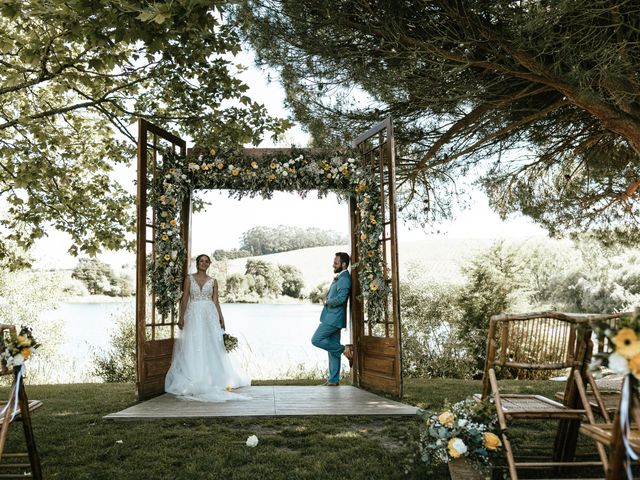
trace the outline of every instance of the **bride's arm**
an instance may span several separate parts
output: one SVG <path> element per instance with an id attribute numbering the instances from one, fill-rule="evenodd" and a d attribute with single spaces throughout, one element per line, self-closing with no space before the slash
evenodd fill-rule
<path id="1" fill-rule="evenodd" d="M 218 284 L 216 279 L 214 279 L 214 286 L 213 290 L 212 299 L 215 305 L 218 312 L 220 324 L 222 329 L 224 330 L 225 328 L 225 324 L 224 319 L 219 302 L 218 293 Z"/>
<path id="2" fill-rule="evenodd" d="M 180 306 L 178 326 L 181 330 L 184 326 L 184 318 L 187 305 L 189 300 L 190 290 L 190 283 L 189 278 L 190 277 L 186 276 L 183 283 L 183 293 Z"/>

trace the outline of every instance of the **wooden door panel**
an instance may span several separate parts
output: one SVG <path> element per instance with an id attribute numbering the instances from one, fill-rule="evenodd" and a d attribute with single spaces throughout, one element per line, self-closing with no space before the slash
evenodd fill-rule
<path id="1" fill-rule="evenodd" d="M 353 146 L 359 150 L 362 156 L 361 161 L 368 165 L 374 166 L 378 176 L 380 212 L 380 217 L 383 227 L 378 247 L 382 257 L 384 279 L 389 291 L 383 318 L 368 318 L 367 307 L 362 301 L 357 266 L 353 268 L 353 276 L 351 308 L 353 342 L 356 350 L 352 376 L 354 383 L 363 387 L 387 392 L 398 397 L 402 396 L 400 320 L 396 205 L 395 182 L 395 154 L 391 118 L 387 119 L 360 136 L 353 142 Z M 352 201 L 350 205 L 351 219 L 353 261 L 356 265 L 363 252 L 358 251 L 357 231 L 360 221 L 357 205 Z"/>
<path id="2" fill-rule="evenodd" d="M 170 150 L 182 157 L 186 156 L 186 142 L 167 131 L 140 118 L 138 125 L 138 165 L 137 210 L 136 313 L 136 352 L 137 396 L 141 400 L 164 393 L 164 378 L 170 366 L 177 320 L 174 316 L 166 317 L 158 315 L 155 306 L 155 292 L 149 288 L 147 267 L 149 262 L 155 261 L 156 252 L 154 241 L 154 234 L 157 223 L 153 209 L 148 199 L 156 170 L 163 157 L 165 151 Z M 188 222 L 185 223 L 181 232 L 183 239 L 188 239 Z M 189 205 L 183 207 L 183 215 L 190 212 L 190 198 Z"/>

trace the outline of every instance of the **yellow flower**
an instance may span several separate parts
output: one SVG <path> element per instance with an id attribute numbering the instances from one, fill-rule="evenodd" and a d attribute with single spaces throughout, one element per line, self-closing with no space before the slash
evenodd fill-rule
<path id="1" fill-rule="evenodd" d="M 271 174 L 267 177 L 269 181 L 272 181 L 276 179 L 276 175 L 275 174 Z"/>
<path id="2" fill-rule="evenodd" d="M 239 170 L 238 168 L 233 168 L 231 172 L 233 176 L 238 176 L 240 171 Z"/>
<path id="3" fill-rule="evenodd" d="M 490 432 L 485 432 L 483 435 L 483 443 L 486 449 L 494 451 L 503 445 L 502 444 L 500 438 L 496 435 Z"/>
<path id="4" fill-rule="evenodd" d="M 210 153 L 211 156 L 215 156 L 216 154 L 216 150 L 215 148 L 211 148 L 209 153 Z"/>
<path id="5" fill-rule="evenodd" d="M 373 224 L 377 224 L 377 221 L 374 215 L 370 215 L 370 223 Z"/>
<path id="6" fill-rule="evenodd" d="M 163 196 L 160 196 L 160 201 L 164 204 L 166 200 L 166 196 L 165 195 L 161 195 Z"/>
<path id="7" fill-rule="evenodd" d="M 160 228 L 164 228 L 165 227 L 165 223 L 163 222 L 160 223 Z"/>
<path id="8" fill-rule="evenodd" d="M 365 241 L 366 239 L 367 238 L 365 233 L 361 233 L 360 238 L 361 241 Z"/>
<path id="9" fill-rule="evenodd" d="M 377 290 L 379 287 L 378 283 L 375 281 L 373 281 L 370 285 L 370 289 L 373 291 L 377 291 Z"/>
<path id="10" fill-rule="evenodd" d="M 270 168 L 273 169 L 277 168 L 277 164 L 273 162 L 270 164 Z"/>
<path id="11" fill-rule="evenodd" d="M 356 192 L 360 192 L 365 190 L 366 188 L 366 182 L 362 181 L 360 181 L 356 187 L 356 189 L 355 187 Z"/>
<path id="12" fill-rule="evenodd" d="M 169 261 L 171 258 L 169 254 L 165 254 L 163 258 L 165 259 L 163 260 Z"/>
<path id="13" fill-rule="evenodd" d="M 633 356 L 628 362 L 628 365 L 629 369 L 634 376 L 635 378 L 640 379 L 640 354 Z"/>
<path id="14" fill-rule="evenodd" d="M 326 178 L 331 179 L 333 177 L 332 173 L 328 173 L 326 176 Z"/>
<path id="15" fill-rule="evenodd" d="M 613 341 L 616 347 L 616 352 L 628 359 L 640 354 L 640 341 L 633 329 L 627 327 L 620 330 L 613 339 Z"/>
<path id="16" fill-rule="evenodd" d="M 171 219 L 169 223 L 171 226 L 175 226 L 177 223 L 175 219 Z"/>
<path id="17" fill-rule="evenodd" d="M 167 234 L 163 234 L 161 238 L 162 238 L 163 241 L 165 241 L 169 239 L 168 235 Z"/>
<path id="18" fill-rule="evenodd" d="M 171 201 L 172 205 L 176 205 L 177 201 L 176 197 L 175 199 L 174 197 Z"/>
<path id="19" fill-rule="evenodd" d="M 32 352 L 33 351 L 29 348 L 27 348 L 20 351 L 20 352 L 24 359 L 27 360 L 30 356 Z"/>
<path id="20" fill-rule="evenodd" d="M 207 170 L 207 165 L 206 163 L 202 163 L 200 168 L 204 171 Z"/>
<path id="21" fill-rule="evenodd" d="M 375 252 L 371 250 L 367 252 L 368 257 L 373 257 L 375 254 Z"/>
<path id="22" fill-rule="evenodd" d="M 289 173 L 295 174 L 294 173 L 296 172 L 294 168 L 290 167 L 291 168 L 288 168 Z"/>
<path id="23" fill-rule="evenodd" d="M 31 344 L 31 342 L 28 337 L 20 335 L 16 337 L 17 338 L 19 346 L 30 346 Z"/>
<path id="24" fill-rule="evenodd" d="M 455 418 L 453 414 L 449 411 L 445 411 L 438 416 L 438 421 L 443 425 L 448 427 L 452 427 L 454 423 Z"/>
<path id="25" fill-rule="evenodd" d="M 173 174 L 174 172 L 175 174 L 176 170 L 175 168 L 171 168 L 170 170 L 169 168 L 169 173 Z"/>
<path id="26" fill-rule="evenodd" d="M 258 164 L 254 161 L 251 162 L 251 166 L 253 169 L 257 169 L 258 168 Z"/>
<path id="27" fill-rule="evenodd" d="M 216 164 L 216 167 L 220 170 L 222 170 L 224 168 L 224 164 L 220 162 Z"/>
<path id="28" fill-rule="evenodd" d="M 455 437 L 449 440 L 448 445 L 448 449 L 449 453 L 452 458 L 459 458 L 467 452 L 467 448 L 462 439 Z"/>

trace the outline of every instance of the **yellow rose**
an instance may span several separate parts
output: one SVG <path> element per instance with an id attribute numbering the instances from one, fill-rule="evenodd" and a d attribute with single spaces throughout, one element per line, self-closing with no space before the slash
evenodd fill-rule
<path id="1" fill-rule="evenodd" d="M 295 169 L 290 167 L 291 168 L 288 168 L 289 173 L 290 173 L 294 174 L 295 173 Z"/>
<path id="2" fill-rule="evenodd" d="M 483 443 L 486 449 L 494 451 L 503 445 L 502 444 L 500 438 L 496 435 L 490 432 L 485 432 L 483 435 Z"/>
<path id="3" fill-rule="evenodd" d="M 267 177 L 269 178 L 267 179 L 271 181 L 276 179 L 276 175 L 275 174 L 271 174 Z"/>
<path id="4" fill-rule="evenodd" d="M 455 418 L 453 414 L 449 411 L 445 411 L 438 416 L 438 421 L 443 425 L 448 427 L 452 427 L 454 423 Z"/>
<path id="5" fill-rule="evenodd" d="M 640 379 L 640 354 L 638 354 L 631 358 L 628 362 L 628 367 L 631 372 L 634 376 L 635 378 Z"/>
<path id="6" fill-rule="evenodd" d="M 238 176 L 239 174 L 239 169 L 237 168 L 233 168 L 231 172 L 233 176 Z"/>
<path id="7" fill-rule="evenodd" d="M 360 240 L 363 241 L 367 240 L 365 239 L 367 238 L 365 233 L 362 233 L 360 236 Z"/>
<path id="8" fill-rule="evenodd" d="M 377 224 L 377 221 L 374 215 L 370 215 L 370 223 L 373 224 Z"/>
<path id="9" fill-rule="evenodd" d="M 166 196 L 165 195 L 161 195 L 163 196 L 160 196 L 160 201 L 164 204 L 166 200 Z"/>
<path id="10" fill-rule="evenodd" d="M 224 168 L 224 164 L 222 163 L 217 163 L 216 167 L 220 170 L 222 170 Z"/>
<path id="11" fill-rule="evenodd" d="M 253 169 L 257 169 L 258 168 L 258 164 L 254 161 L 251 162 L 251 166 Z"/>
<path id="12" fill-rule="evenodd" d="M 367 252 L 368 257 L 373 257 L 375 254 L 375 252 L 371 250 Z"/>
<path id="13" fill-rule="evenodd" d="M 176 205 L 177 201 L 176 197 L 175 199 L 174 197 L 171 201 L 172 205 Z"/>
<path id="14" fill-rule="evenodd" d="M 163 234 L 161 238 L 164 241 L 168 240 L 168 238 L 169 238 L 167 234 Z"/>
<path id="15" fill-rule="evenodd" d="M 209 153 L 210 153 L 211 156 L 215 156 L 216 154 L 216 150 L 215 148 L 211 148 Z"/>
<path id="16" fill-rule="evenodd" d="M 32 350 L 29 348 L 28 348 L 21 350 L 21 352 L 20 352 L 24 359 L 26 360 L 31 356 Z"/>
<path id="17" fill-rule="evenodd" d="M 277 168 L 277 164 L 273 162 L 270 164 L 270 168 L 273 169 Z"/>
<path id="18" fill-rule="evenodd" d="M 169 254 L 165 254 L 163 258 L 165 259 L 163 260 L 169 261 L 171 258 Z"/>
<path id="19" fill-rule="evenodd" d="M 20 335 L 16 337 L 17 338 L 19 346 L 30 346 L 31 344 L 31 342 L 28 337 Z"/>
<path id="20" fill-rule="evenodd" d="M 206 163 L 202 163 L 200 167 L 203 171 L 207 169 L 207 167 Z"/>
<path id="21" fill-rule="evenodd" d="M 370 285 L 370 289 L 373 291 L 377 291 L 377 290 L 379 287 L 378 283 L 374 281 Z"/>
<path id="22" fill-rule="evenodd" d="M 177 223 L 175 219 L 171 219 L 173 220 L 170 220 L 169 224 L 172 226 L 175 226 Z"/>
<path id="23" fill-rule="evenodd" d="M 613 339 L 613 341 L 616 347 L 616 352 L 628 359 L 640 354 L 640 341 L 637 336 L 635 331 L 632 329 L 627 327 L 620 330 Z"/>

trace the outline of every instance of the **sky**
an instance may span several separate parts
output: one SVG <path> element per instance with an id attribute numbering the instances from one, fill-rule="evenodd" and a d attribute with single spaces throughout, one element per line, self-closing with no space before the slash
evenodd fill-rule
<path id="1" fill-rule="evenodd" d="M 203 252 L 210 253 L 217 249 L 239 248 L 239 239 L 243 232 L 255 226 L 272 226 L 285 225 L 306 228 L 314 227 L 348 233 L 349 226 L 348 205 L 339 203 L 334 195 L 319 200 L 313 193 L 303 200 L 297 194 L 279 193 L 270 200 L 244 198 L 240 201 L 228 198 L 224 191 L 203 191 L 200 196 L 212 204 L 203 212 L 194 214 L 192 222 L 192 253 Z M 486 196 L 478 191 L 472 191 L 469 210 L 456 212 L 456 220 L 433 226 L 428 231 L 438 231 L 441 237 L 464 238 L 514 238 L 546 235 L 546 231 L 525 218 L 516 216 L 504 222 L 489 208 Z M 254 68 L 251 54 L 242 52 L 236 60 L 249 68 L 240 76 L 250 88 L 248 94 L 254 99 L 264 104 L 272 115 L 285 117 L 289 115 L 284 106 L 284 92 L 277 80 L 277 73 Z M 67 236 L 55 231 L 48 231 L 49 236 L 38 241 L 32 253 L 37 260 L 36 268 L 74 268 L 78 259 L 66 253 L 71 243 Z M 260 147 L 307 145 L 308 135 L 298 126 L 294 126 L 277 145 L 267 140 Z M 125 252 L 107 252 L 99 255 L 100 259 L 117 268 L 135 265 L 134 254 Z M 401 222 L 398 226 L 398 238 L 400 242 L 423 239 L 432 234 Z M 119 167 L 114 176 L 130 192 L 134 191 L 134 181 L 136 177 L 135 160 L 130 167 Z"/>

